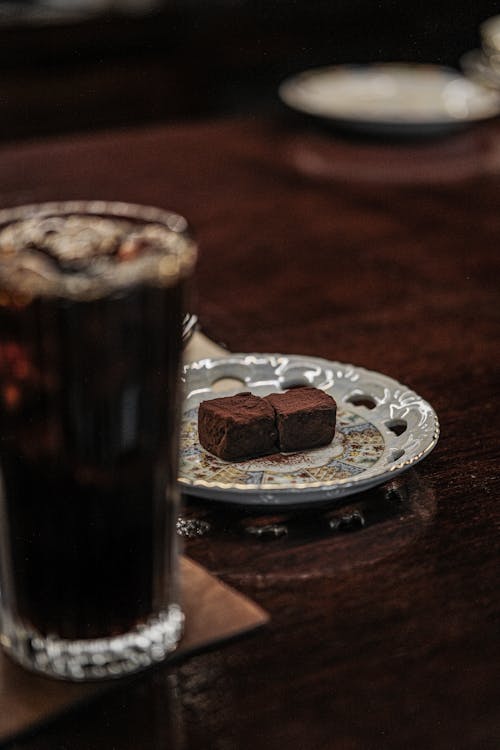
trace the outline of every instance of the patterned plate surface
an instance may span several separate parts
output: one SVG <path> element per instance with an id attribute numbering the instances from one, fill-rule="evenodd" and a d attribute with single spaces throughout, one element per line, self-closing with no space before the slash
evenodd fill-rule
<path id="1" fill-rule="evenodd" d="M 236 503 L 252 505 L 303 505 L 344 496 L 382 483 L 425 457 L 436 444 L 439 434 L 438 419 L 432 407 L 415 393 L 391 378 L 362 368 L 316 358 L 277 354 L 236 354 L 218 359 L 204 359 L 186 366 L 184 372 L 186 399 L 181 432 L 181 455 L 180 482 L 183 489 L 190 494 Z M 321 388 L 336 398 L 338 408 L 335 438 L 328 446 L 313 450 L 288 454 L 277 454 L 242 462 L 225 462 L 204 450 L 198 442 L 197 419 L 198 406 L 201 401 L 246 390 L 261 396 L 301 383 Z M 215 385 L 226 377 L 238 381 L 222 393 Z"/>
<path id="2" fill-rule="evenodd" d="M 191 338 L 196 328 L 198 320 L 197 316 L 193 314 L 186 313 L 183 319 L 182 324 L 182 341 L 185 346 Z"/>

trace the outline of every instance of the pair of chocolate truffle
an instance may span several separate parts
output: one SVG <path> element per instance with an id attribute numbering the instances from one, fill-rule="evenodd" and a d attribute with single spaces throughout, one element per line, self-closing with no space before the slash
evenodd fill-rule
<path id="1" fill-rule="evenodd" d="M 331 442 L 334 436 L 336 416 L 336 404 L 333 398 L 323 391 L 312 387 L 298 387 L 282 393 L 274 393 L 262 398 L 245 391 L 234 396 L 209 400 L 201 402 L 198 414 L 198 430 L 200 443 L 208 451 L 226 461 L 239 461 L 280 452 L 288 453 L 320 447 Z"/>

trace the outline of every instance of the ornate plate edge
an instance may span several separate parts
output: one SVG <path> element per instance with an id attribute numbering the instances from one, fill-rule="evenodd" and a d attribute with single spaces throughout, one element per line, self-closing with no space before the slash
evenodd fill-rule
<path id="1" fill-rule="evenodd" d="M 296 484 L 292 487 L 280 486 L 273 484 L 250 485 L 236 482 L 222 482 L 202 480 L 189 480 L 181 476 L 177 477 L 180 488 L 195 494 L 196 489 L 204 493 L 211 489 L 224 496 L 235 492 L 255 498 L 267 493 L 277 497 L 309 494 L 334 497 L 364 489 L 389 479 L 417 464 L 432 452 L 439 439 L 440 427 L 438 416 L 432 406 L 414 391 L 393 378 L 377 371 L 352 364 L 303 355 L 276 353 L 233 353 L 225 357 L 203 358 L 187 364 L 183 368 L 183 381 L 186 382 L 186 376 L 190 370 L 200 369 L 208 364 L 212 366 L 233 360 L 237 362 L 246 356 L 267 359 L 275 358 L 301 359 L 323 366 L 343 368 L 370 376 L 381 377 L 391 382 L 397 387 L 403 389 L 406 394 L 411 394 L 428 407 L 434 421 L 434 429 L 429 441 L 421 451 L 412 458 L 394 462 L 391 467 L 383 466 L 368 477 L 356 479 L 348 477 L 330 483 L 321 481 Z"/>

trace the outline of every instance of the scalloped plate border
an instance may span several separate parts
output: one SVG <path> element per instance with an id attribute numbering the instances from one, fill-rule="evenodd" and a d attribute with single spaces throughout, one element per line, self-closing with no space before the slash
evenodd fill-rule
<path id="1" fill-rule="evenodd" d="M 340 414 L 351 415 L 357 420 L 377 429 L 383 438 L 383 449 L 379 458 L 371 465 L 352 476 L 330 480 L 304 481 L 294 478 L 288 483 L 277 484 L 269 481 L 247 482 L 216 479 L 226 467 L 228 475 L 238 476 L 251 462 L 231 463 L 211 458 L 215 468 L 206 470 L 203 478 L 197 477 L 183 456 L 185 446 L 181 438 L 181 465 L 179 483 L 184 492 L 209 499 L 247 505 L 303 505 L 338 498 L 361 491 L 385 482 L 419 462 L 435 447 L 439 437 L 439 420 L 431 405 L 408 387 L 383 374 L 352 365 L 302 355 L 241 353 L 218 358 L 201 359 L 184 367 L 183 378 L 186 399 L 183 414 L 183 433 L 197 406 L 203 400 L 245 390 L 249 390 L 259 395 L 286 388 L 289 383 L 303 382 L 330 392 L 337 402 Z M 238 386 L 222 393 L 212 388 L 215 383 L 226 378 L 239 380 Z M 359 400 L 367 397 L 374 403 L 373 408 L 354 404 L 349 399 Z M 402 434 L 396 434 L 390 427 L 406 425 Z M 309 451 L 302 454 L 306 460 L 315 452 Z M 200 456 L 205 452 L 199 447 Z"/>

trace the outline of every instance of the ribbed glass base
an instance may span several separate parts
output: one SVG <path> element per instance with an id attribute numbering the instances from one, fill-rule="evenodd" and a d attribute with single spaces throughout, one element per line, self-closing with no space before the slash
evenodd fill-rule
<path id="1" fill-rule="evenodd" d="M 30 670 L 60 679 L 74 681 L 97 680 L 119 677 L 136 672 L 161 661 L 176 648 L 182 634 L 184 617 L 179 605 L 171 605 L 169 609 L 128 633 L 108 638 L 73 640 L 60 639 L 53 637 L 44 637 L 26 630 L 15 628 L 7 635 L 3 633 L 2 644 L 9 655 L 24 667 Z"/>

